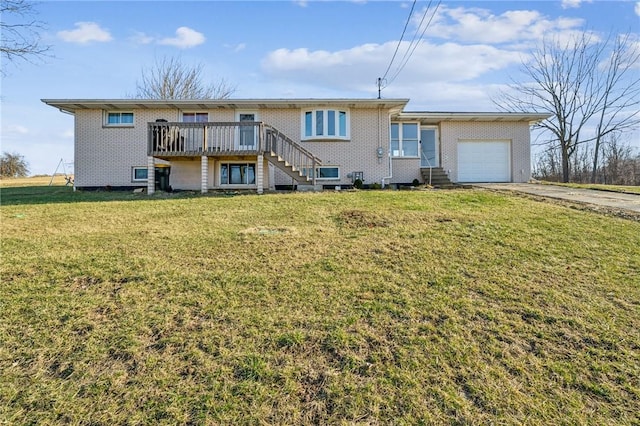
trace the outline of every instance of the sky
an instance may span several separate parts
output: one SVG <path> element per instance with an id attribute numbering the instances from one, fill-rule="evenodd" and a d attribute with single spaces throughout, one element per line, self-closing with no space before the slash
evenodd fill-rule
<path id="1" fill-rule="evenodd" d="M 628 0 L 454 1 L 344 1 L 296 1 L 78 1 L 46 1 L 35 4 L 38 19 L 47 25 L 41 34 L 44 43 L 51 46 L 49 57 L 29 62 L 1 60 L 3 72 L 0 95 L 0 151 L 23 154 L 32 175 L 53 173 L 61 162 L 72 171 L 73 155 L 73 117 L 41 103 L 41 99 L 108 99 L 132 97 L 143 70 L 164 57 L 177 57 L 188 66 L 202 65 L 204 81 L 225 80 L 236 88 L 233 98 L 377 98 L 377 81 L 384 76 L 382 98 L 410 98 L 406 111 L 498 111 L 491 99 L 512 80 L 524 81 L 519 67 L 545 36 L 566 37 L 586 31 L 603 38 L 607 33 L 640 35 L 640 2 Z M 630 136 L 630 144 L 640 148 L 638 131 Z M 15 17 L 2 16 L 6 23 Z"/>

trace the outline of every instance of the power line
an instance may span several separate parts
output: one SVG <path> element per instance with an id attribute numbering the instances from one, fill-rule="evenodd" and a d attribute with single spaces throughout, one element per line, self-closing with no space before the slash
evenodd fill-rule
<path id="1" fill-rule="evenodd" d="M 401 61 L 401 64 L 405 60 L 410 50 L 412 45 L 413 45 L 418 34 L 421 28 L 427 13 L 431 5 L 431 0 L 430 0 L 423 14 L 419 24 L 415 31 L 412 39 Z"/>
<path id="2" fill-rule="evenodd" d="M 414 0 L 409 14 L 400 38 L 396 47 L 395 51 L 387 68 L 382 78 L 380 79 L 384 80 L 386 77 L 393 63 L 398 51 L 409 23 L 415 7 L 416 3 L 417 0 Z"/>
<path id="3" fill-rule="evenodd" d="M 417 42 L 410 44 L 403 58 L 404 61 L 390 80 L 387 84 L 387 86 L 393 82 L 407 64 L 423 37 L 426 31 L 430 25 L 439 7 L 441 2 L 439 0 L 436 6 L 427 23 L 423 29 Z M 431 0 L 426 9 L 420 24 L 416 32 L 416 36 L 421 27 L 425 17 L 431 5 Z"/>
<path id="4" fill-rule="evenodd" d="M 387 82 L 386 78 L 392 66 L 397 54 L 413 12 L 417 0 L 414 0 L 412 7 L 404 27 L 402 34 L 392 58 L 387 68 L 383 77 L 377 79 L 378 91 L 378 98 L 381 98 L 381 90 L 387 87 L 393 82 L 407 64 L 431 23 L 440 5 L 441 0 L 439 0 L 428 21 L 422 30 L 417 41 L 416 38 L 428 13 L 431 8 L 432 0 L 430 0 L 425 10 L 418 26 L 411 41 L 404 54 L 400 65 L 395 73 L 388 83 Z M 385 82 L 384 86 L 381 85 Z"/>

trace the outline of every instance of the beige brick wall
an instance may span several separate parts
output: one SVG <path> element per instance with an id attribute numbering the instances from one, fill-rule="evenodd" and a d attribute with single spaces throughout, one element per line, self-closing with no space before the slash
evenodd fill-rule
<path id="1" fill-rule="evenodd" d="M 389 136 L 388 129 L 389 115 L 387 110 L 379 111 L 375 109 L 353 109 L 349 110 L 350 118 L 350 140 L 316 141 L 301 141 L 302 123 L 302 109 L 272 109 L 260 111 L 260 120 L 271 125 L 289 136 L 292 140 L 296 141 L 319 158 L 323 166 L 338 166 L 340 171 L 340 180 L 319 180 L 318 184 L 332 185 L 351 184 L 353 179 L 347 175 L 358 171 L 364 172 L 364 183 L 380 182 L 382 178 L 388 175 L 388 162 Z M 276 168 L 275 175 L 275 184 L 282 185 L 291 184 L 291 178 Z M 378 159 L 376 150 L 379 145 L 383 147 L 384 155 L 382 159 Z"/>
<path id="2" fill-rule="evenodd" d="M 441 156 L 441 167 L 449 172 L 451 181 L 457 181 L 458 169 L 457 144 L 459 140 L 511 140 L 511 174 L 513 182 L 527 182 L 530 178 L 531 173 L 530 154 L 530 128 L 528 123 L 516 122 L 443 122 L 440 126 Z"/>
<path id="3" fill-rule="evenodd" d="M 96 186 L 144 186 L 139 182 L 132 182 L 132 167 L 147 167 L 147 123 L 162 118 L 172 122 L 178 120 L 178 110 L 134 110 L 134 127 L 104 127 L 104 112 L 100 110 L 80 110 L 75 113 L 75 122 L 74 173 L 75 185 L 79 187 Z"/>
<path id="4" fill-rule="evenodd" d="M 390 183 L 412 183 L 414 179 L 423 180 L 420 171 L 420 159 L 408 158 L 393 158 L 392 171 L 393 177 L 390 181 Z"/>
<path id="5" fill-rule="evenodd" d="M 81 110 L 76 112 L 75 127 L 75 182 L 77 186 L 144 186 L 137 182 L 132 182 L 132 166 L 147 166 L 147 123 L 161 118 L 170 121 L 181 121 L 181 113 L 178 109 L 134 110 L 134 127 L 104 127 L 103 110 Z M 319 157 L 323 165 L 340 167 L 340 180 L 319 180 L 319 184 L 333 185 L 353 183 L 348 173 L 363 171 L 365 184 L 379 182 L 389 174 L 389 115 L 387 110 L 356 108 L 350 110 L 350 141 L 300 141 L 302 113 L 298 108 L 252 110 L 258 115 L 258 119 L 278 129 Z M 527 123 L 443 122 L 439 128 L 441 165 L 445 170 L 449 170 L 452 180 L 457 180 L 457 142 L 461 139 L 474 139 L 478 140 L 511 139 L 512 175 L 515 182 L 527 181 L 530 176 L 530 130 Z M 200 157 L 192 161 L 173 161 L 170 182 L 174 189 L 200 190 Z M 407 183 L 420 178 L 419 159 L 393 159 L 393 183 Z M 282 172 L 267 165 L 264 169 L 265 187 L 291 183 L 291 179 Z M 235 121 L 237 111 L 223 109 L 209 110 L 209 121 Z M 219 161 L 212 158 L 209 162 L 208 185 L 213 188 L 219 185 Z M 383 148 L 383 157 L 379 159 L 375 151 L 379 145 Z"/>
<path id="6" fill-rule="evenodd" d="M 169 183 L 173 189 L 190 190 L 197 191 L 201 189 L 201 158 L 199 157 L 195 160 L 171 160 L 171 169 Z M 210 167 L 209 172 L 209 180 L 212 176 L 212 171 Z"/>
<path id="7" fill-rule="evenodd" d="M 101 110 L 80 110 L 75 113 L 75 145 L 74 149 L 75 163 L 75 185 L 79 187 L 102 186 L 144 186 L 143 182 L 132 182 L 132 167 L 147 167 L 147 123 L 160 119 L 175 121 L 181 121 L 181 111 L 174 109 L 158 109 L 156 110 L 134 110 L 134 127 L 108 127 L 103 125 L 105 112 Z M 200 190 L 200 158 L 195 161 L 173 161 L 169 184 L 176 189 Z M 234 110 L 214 110 L 209 112 L 209 121 L 235 121 Z M 214 176 L 217 176 L 215 161 L 210 160 L 209 181 L 210 187 L 214 187 Z"/>

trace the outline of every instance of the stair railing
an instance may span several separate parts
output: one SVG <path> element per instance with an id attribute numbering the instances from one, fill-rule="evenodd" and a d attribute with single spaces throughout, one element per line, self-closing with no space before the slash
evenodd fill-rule
<path id="1" fill-rule="evenodd" d="M 310 177 L 314 186 L 316 183 L 316 169 L 322 162 L 313 154 L 295 142 L 286 135 L 268 124 L 261 123 L 261 148 L 263 152 L 274 154 L 286 162 L 294 171 L 298 171 L 309 180 Z"/>
<path id="2" fill-rule="evenodd" d="M 430 187 L 432 184 L 432 171 L 433 167 L 430 162 L 428 158 L 422 149 L 420 149 L 421 155 L 424 160 L 426 160 L 429 170 L 429 181 L 428 183 Z"/>

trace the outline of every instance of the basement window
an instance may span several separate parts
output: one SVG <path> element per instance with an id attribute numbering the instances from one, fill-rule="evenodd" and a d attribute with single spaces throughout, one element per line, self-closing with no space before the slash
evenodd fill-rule
<path id="1" fill-rule="evenodd" d="M 316 180 L 340 180 L 340 176 L 339 167 L 335 166 L 322 166 L 316 168 Z M 302 173 L 307 177 L 307 169 L 303 168 Z M 311 177 L 313 176 L 308 176 Z"/>
<path id="2" fill-rule="evenodd" d="M 132 182 L 142 182 L 142 181 L 146 182 L 147 180 L 148 175 L 148 171 L 147 167 L 132 167 Z"/>

